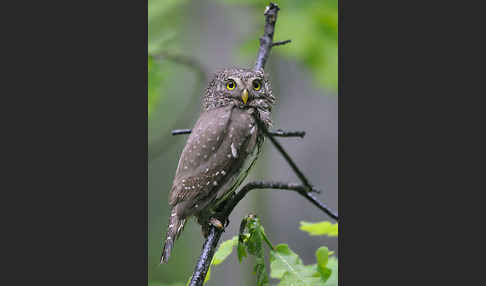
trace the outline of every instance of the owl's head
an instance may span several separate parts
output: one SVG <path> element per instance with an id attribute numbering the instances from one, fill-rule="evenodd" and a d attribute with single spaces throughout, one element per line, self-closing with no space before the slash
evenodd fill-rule
<path id="1" fill-rule="evenodd" d="M 269 119 L 272 104 L 274 104 L 276 100 L 272 93 L 271 85 L 269 80 L 262 70 L 257 70 L 237 68 L 231 68 L 218 71 L 214 74 L 205 91 L 203 102 L 203 109 L 206 110 L 234 104 L 242 108 L 255 107 L 259 112 L 262 120 Z"/>

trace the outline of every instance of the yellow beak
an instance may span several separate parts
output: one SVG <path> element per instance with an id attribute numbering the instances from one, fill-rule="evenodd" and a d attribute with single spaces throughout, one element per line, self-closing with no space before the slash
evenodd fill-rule
<path id="1" fill-rule="evenodd" d="M 245 88 L 241 94 L 242 99 L 245 105 L 247 103 L 248 97 L 248 90 L 246 89 Z"/>

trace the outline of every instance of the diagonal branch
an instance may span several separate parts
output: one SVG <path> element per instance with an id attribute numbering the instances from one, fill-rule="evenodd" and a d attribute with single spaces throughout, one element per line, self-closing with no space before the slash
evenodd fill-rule
<path id="1" fill-rule="evenodd" d="M 285 131 L 281 129 L 279 129 L 275 131 L 268 131 L 268 133 L 274 136 L 281 137 L 298 137 L 303 138 L 307 132 L 303 131 Z M 193 131 L 190 129 L 176 129 L 171 131 L 172 135 L 190 134 Z"/>
<path id="2" fill-rule="evenodd" d="M 276 148 L 282 155 L 299 178 L 304 185 L 308 188 L 308 191 L 312 191 L 313 187 L 308 180 L 301 170 L 300 170 L 292 159 L 282 146 L 267 129 L 265 125 L 261 122 L 257 121 L 259 125 L 262 129 L 264 133 L 270 140 Z"/>
<path id="3" fill-rule="evenodd" d="M 339 216 L 329 208 L 323 203 L 309 193 L 307 186 L 301 184 L 293 183 L 274 182 L 268 181 L 255 181 L 246 184 L 228 203 L 226 203 L 222 211 L 223 215 L 228 217 L 233 210 L 236 206 L 251 190 L 258 189 L 276 189 L 294 191 L 301 195 L 312 203 L 328 215 L 337 221 Z"/>

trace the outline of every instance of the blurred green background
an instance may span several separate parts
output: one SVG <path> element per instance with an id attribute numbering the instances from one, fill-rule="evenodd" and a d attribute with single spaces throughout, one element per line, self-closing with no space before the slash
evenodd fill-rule
<path id="1" fill-rule="evenodd" d="M 171 136 L 171 129 L 191 128 L 199 115 L 201 98 L 208 74 L 219 68 L 234 66 L 253 67 L 264 23 L 263 12 L 268 1 L 204 0 L 148 0 L 149 71 L 148 75 L 149 117 L 149 242 L 149 285 L 172 285 L 179 282 L 184 285 L 193 270 L 203 242 L 200 229 L 192 219 L 186 226 L 184 232 L 176 243 L 171 259 L 167 265 L 159 265 L 161 246 L 166 229 L 169 211 L 167 205 L 168 195 L 181 151 L 185 143 L 187 135 Z M 281 7 L 276 26 L 275 41 L 291 39 L 292 43 L 274 48 L 265 69 L 270 75 L 277 101 L 273 111 L 274 127 L 289 130 L 304 130 L 308 133 L 304 139 L 288 138 L 279 139 L 314 185 L 324 190 L 318 197 L 337 212 L 338 107 L 337 102 L 338 58 L 338 17 L 337 0 L 312 1 L 284 0 L 275 2 Z M 248 196 L 235 210 L 230 218 L 231 222 L 222 239 L 228 239 L 237 234 L 240 219 L 250 212 L 258 214 L 272 243 L 286 243 L 308 263 L 314 263 L 314 252 L 319 246 L 326 245 L 338 255 L 337 238 L 312 237 L 298 229 L 300 221 L 321 221 L 330 219 L 295 193 L 275 191 L 256 191 Z M 284 160 L 268 143 L 247 180 L 258 179 L 289 181 L 298 181 Z M 213 269 L 208 285 L 255 285 L 251 260 L 239 264 L 233 253 L 223 264 Z"/>

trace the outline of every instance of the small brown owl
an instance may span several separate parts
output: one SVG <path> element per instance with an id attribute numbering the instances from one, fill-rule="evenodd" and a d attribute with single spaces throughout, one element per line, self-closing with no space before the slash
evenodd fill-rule
<path id="1" fill-rule="evenodd" d="M 205 91 L 202 104 L 202 113 L 194 126 L 181 155 L 170 194 L 169 203 L 171 210 L 168 229 L 160 263 L 167 262 L 174 244 L 174 240 L 179 236 L 187 219 L 192 216 L 196 217 L 203 230 L 203 235 L 207 236 L 209 219 L 213 213 L 212 207 L 215 203 L 235 191 L 247 175 L 258 156 L 264 137 L 256 121 L 261 121 L 267 128 L 271 126 L 270 110 L 275 101 L 270 82 L 262 70 L 232 68 L 216 72 Z"/>

